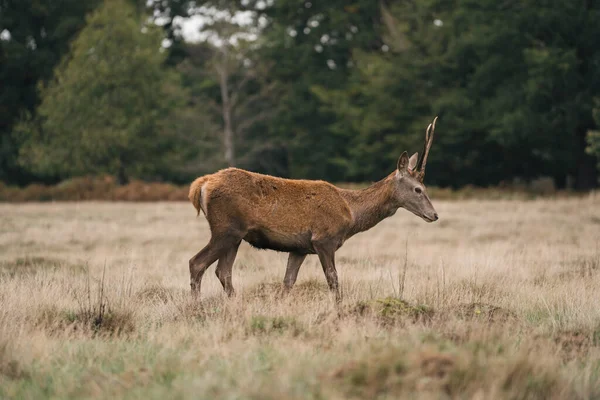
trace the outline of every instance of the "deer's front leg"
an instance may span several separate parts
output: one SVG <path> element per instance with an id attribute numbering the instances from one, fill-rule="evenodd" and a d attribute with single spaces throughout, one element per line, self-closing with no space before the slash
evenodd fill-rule
<path id="1" fill-rule="evenodd" d="M 337 303 L 341 302 L 341 296 L 339 288 L 338 278 L 335 263 L 335 251 L 337 247 L 335 243 L 321 242 L 314 242 L 313 245 L 316 251 L 322 266 L 330 291 L 334 292 Z"/>

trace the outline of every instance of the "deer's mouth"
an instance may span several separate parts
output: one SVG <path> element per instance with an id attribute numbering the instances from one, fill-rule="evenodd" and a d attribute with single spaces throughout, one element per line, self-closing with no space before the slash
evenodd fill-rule
<path id="1" fill-rule="evenodd" d="M 437 215 L 436 213 L 436 217 L 432 217 L 424 214 L 420 216 L 422 217 L 421 218 L 427 222 L 430 223 L 437 221 Z"/>

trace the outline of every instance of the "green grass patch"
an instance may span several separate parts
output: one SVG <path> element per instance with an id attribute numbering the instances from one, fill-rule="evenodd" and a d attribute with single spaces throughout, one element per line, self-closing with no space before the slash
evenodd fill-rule
<path id="1" fill-rule="evenodd" d="M 247 324 L 246 331 L 247 335 L 253 335 L 257 336 L 266 335 L 278 335 L 289 334 L 294 337 L 299 335 L 304 331 L 298 321 L 291 317 L 283 317 L 279 316 L 273 317 L 261 315 L 257 315 L 252 317 L 251 317 Z"/>
<path id="2" fill-rule="evenodd" d="M 368 301 L 363 301 L 349 308 L 349 315 L 366 316 L 374 316 L 381 322 L 385 324 L 394 324 L 402 321 L 409 320 L 414 322 L 418 321 L 429 320 L 434 316 L 434 309 L 426 305 L 412 304 L 404 300 L 392 297 L 385 297 L 387 298 L 376 299 Z"/>

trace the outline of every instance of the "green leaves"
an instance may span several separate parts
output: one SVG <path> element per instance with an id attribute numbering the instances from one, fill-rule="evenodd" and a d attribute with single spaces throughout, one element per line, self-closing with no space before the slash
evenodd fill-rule
<path id="1" fill-rule="evenodd" d="M 428 178 L 430 183 L 455 186 L 470 184 L 487 185 L 515 177 L 528 179 L 548 174 L 564 185 L 567 175 L 574 176 L 576 188 L 584 189 L 595 185 L 596 175 L 584 150 L 586 144 L 581 135 L 598 125 L 591 118 L 592 97 L 600 92 L 600 75 L 597 71 L 600 55 L 599 47 L 590 45 L 600 34 L 600 27 L 593 19 L 600 17 L 600 8 L 594 3 L 552 1 L 542 7 L 531 1 L 514 3 L 464 0 L 443 1 L 434 0 L 421 2 L 392 2 L 389 9 L 383 9 L 382 19 L 387 27 L 383 36 L 389 51 L 353 52 L 355 66 L 344 88 L 320 88 L 315 93 L 338 118 L 331 128 L 343 135 L 349 144 L 347 155 L 354 161 L 348 163 L 349 179 L 372 179 L 385 173 L 385 161 L 392 160 L 403 150 L 417 150 L 427 118 L 440 114 L 439 134 L 436 138 Z"/>
<path id="2" fill-rule="evenodd" d="M 9 30 L 12 39 L 0 41 L 0 179 L 27 181 L 33 176 L 17 176 L 25 170 L 14 162 L 18 152 L 20 163 L 36 176 L 54 179 L 83 174 L 106 173 L 152 179 L 186 180 L 224 166 L 224 153 L 235 155 L 235 164 L 261 172 L 294 177 L 347 181 L 377 180 L 391 171 L 400 152 L 421 150 L 425 128 L 435 114 L 441 117 L 429 165 L 428 184 L 445 186 L 488 185 L 519 178 L 527 180 L 549 175 L 561 187 L 572 177 L 578 190 L 597 186 L 596 166 L 598 119 L 593 118 L 594 99 L 600 94 L 600 47 L 596 46 L 600 31 L 600 3 L 588 1 L 500 2 L 491 0 L 355 1 L 205 1 L 171 0 L 148 2 L 137 0 L 109 0 L 84 22 L 83 15 L 96 9 L 102 2 L 22 0 L 19 4 L 0 0 L 0 31 Z M 258 36 L 246 46 L 234 46 L 229 62 L 210 44 L 182 44 L 172 18 L 200 10 L 203 5 L 227 10 L 253 10 L 254 25 L 244 27 Z M 217 20 L 203 27 L 229 37 L 239 30 L 231 19 Z M 165 25 L 157 29 L 139 10 L 153 10 L 152 19 L 161 18 Z M 228 152 L 224 152 L 223 130 L 232 133 Z M 86 23 L 86 27 L 68 49 L 67 43 Z M 169 50 L 161 49 L 161 41 L 167 38 L 173 43 Z"/>
<path id="3" fill-rule="evenodd" d="M 167 90 L 167 84 L 177 84 L 177 77 L 164 67 L 166 53 L 161 49 L 162 33 L 159 27 L 142 23 L 134 8 L 124 0 L 108 0 L 87 19 L 87 25 L 72 44 L 70 53 L 55 70 L 54 79 L 41 89 L 42 102 L 38 108 L 36 118 L 20 128 L 29 137 L 21 152 L 21 160 L 35 170 L 50 170 L 64 177 L 83 174 L 107 173 L 116 175 L 125 182 L 129 177 L 146 177 L 161 166 L 160 156 L 169 151 L 161 128 L 177 100 L 177 92 Z"/>

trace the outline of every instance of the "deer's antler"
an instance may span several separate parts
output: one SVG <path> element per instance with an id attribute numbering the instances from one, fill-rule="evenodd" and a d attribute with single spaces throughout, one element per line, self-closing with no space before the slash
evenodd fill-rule
<path id="1" fill-rule="evenodd" d="M 424 181 L 425 171 L 428 156 L 432 143 L 435 129 L 435 125 L 438 118 L 437 115 L 432 122 L 428 126 L 426 132 L 424 147 L 421 157 L 415 169 L 418 171 L 418 179 L 421 183 Z"/>

